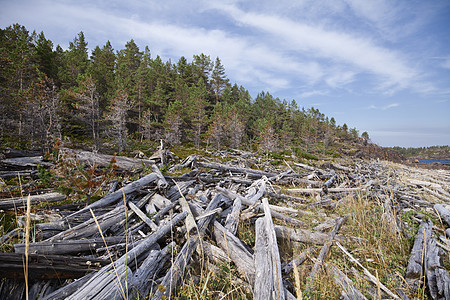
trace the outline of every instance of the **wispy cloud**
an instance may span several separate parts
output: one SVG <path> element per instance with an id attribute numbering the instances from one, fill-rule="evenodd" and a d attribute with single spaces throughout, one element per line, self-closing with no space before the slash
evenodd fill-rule
<path id="1" fill-rule="evenodd" d="M 393 108 L 398 107 L 401 105 L 398 103 L 393 103 L 383 106 L 370 105 L 368 108 L 368 109 L 379 110 L 387 110 Z"/>
<path id="2" fill-rule="evenodd" d="M 401 53 L 379 46 L 370 39 L 339 31 L 329 29 L 323 26 L 311 25 L 294 21 L 274 15 L 246 12 L 232 5 L 216 5 L 216 8 L 232 17 L 237 22 L 245 26 L 249 26 L 267 33 L 285 49 L 291 51 L 317 59 L 325 59 L 332 64 L 341 63 L 353 66 L 356 72 L 362 72 L 375 75 L 380 83 L 380 87 L 387 89 L 402 89 L 411 86 L 418 74 L 416 70 L 408 64 Z"/>
<path id="3" fill-rule="evenodd" d="M 310 91 L 304 92 L 299 95 L 300 99 L 305 98 L 316 96 L 321 96 L 328 95 L 329 93 L 328 91 L 322 90 L 314 90 Z"/>

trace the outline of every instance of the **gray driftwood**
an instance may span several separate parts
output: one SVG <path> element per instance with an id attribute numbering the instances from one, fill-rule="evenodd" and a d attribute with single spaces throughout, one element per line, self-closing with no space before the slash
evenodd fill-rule
<path id="1" fill-rule="evenodd" d="M 255 264 L 255 270 L 254 299 L 285 299 L 285 294 L 281 271 L 281 264 L 279 252 L 271 215 L 267 198 L 262 199 L 262 205 L 265 215 L 263 218 L 259 218 L 256 222 L 256 231 L 255 252 L 254 256 Z"/>

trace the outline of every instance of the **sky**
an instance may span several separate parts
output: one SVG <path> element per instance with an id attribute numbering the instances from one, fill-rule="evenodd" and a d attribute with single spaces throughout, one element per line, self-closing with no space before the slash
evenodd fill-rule
<path id="1" fill-rule="evenodd" d="M 15 23 L 23 24 L 29 31 L 44 32 L 46 38 L 66 49 L 80 31 L 84 32 L 90 51 L 97 45 L 102 47 L 109 39 L 115 50 L 123 49 L 126 42 L 133 39 L 142 51 L 148 45 L 153 57 L 159 55 L 165 60 L 171 59 L 175 63 L 183 55 L 191 62 L 193 55 L 204 53 L 213 59 L 220 57 L 230 82 L 242 85 L 249 90 L 254 99 L 261 90 L 281 99 L 295 100 L 299 107 L 315 107 L 327 116 L 336 118 L 337 124 L 347 124 L 349 128 L 357 128 L 360 133 L 367 131 L 372 141 L 381 146 L 424 147 L 435 145 L 450 145 L 450 1 L 446 0 L 263 0 L 195 0 L 191 1 L 173 0 L 130 0 L 126 1 L 108 0 L 56 0 L 1 0 L 0 29 Z"/>

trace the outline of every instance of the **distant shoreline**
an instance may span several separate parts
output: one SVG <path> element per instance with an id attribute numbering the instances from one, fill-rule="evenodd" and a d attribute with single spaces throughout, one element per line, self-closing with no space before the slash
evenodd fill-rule
<path id="1" fill-rule="evenodd" d="M 409 158 L 410 161 L 414 163 L 437 163 L 445 165 L 450 165 L 450 160 L 444 159 L 429 159 L 413 158 Z"/>

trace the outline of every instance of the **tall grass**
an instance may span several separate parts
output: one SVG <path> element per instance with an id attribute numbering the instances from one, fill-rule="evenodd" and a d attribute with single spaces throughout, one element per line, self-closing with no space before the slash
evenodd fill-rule
<path id="1" fill-rule="evenodd" d="M 25 274 L 26 300 L 30 299 L 29 298 L 29 294 L 28 269 L 29 246 L 30 234 L 30 230 L 31 224 L 30 220 L 31 210 L 31 197 L 29 194 L 27 200 L 26 222 L 25 245 Z"/>

